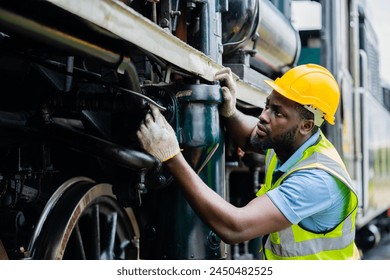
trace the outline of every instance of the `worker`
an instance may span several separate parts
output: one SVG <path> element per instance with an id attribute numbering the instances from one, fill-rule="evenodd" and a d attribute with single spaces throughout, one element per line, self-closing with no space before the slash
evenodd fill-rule
<path id="1" fill-rule="evenodd" d="M 219 112 L 230 136 L 235 143 L 246 152 L 266 153 L 266 167 L 265 184 L 261 186 L 256 197 L 243 207 L 236 207 L 226 201 L 205 184 L 186 161 L 181 152 L 174 130 L 156 107 L 151 107 L 151 112 L 146 115 L 137 132 L 138 138 L 143 148 L 163 163 L 181 186 L 187 201 L 204 222 L 208 224 L 224 242 L 231 244 L 247 241 L 260 236 L 266 236 L 261 249 L 266 259 L 282 259 L 286 260 L 301 259 L 359 259 L 359 254 L 354 241 L 357 200 L 352 181 L 338 153 L 322 132 L 320 128 L 324 120 L 333 126 L 340 97 L 338 84 L 329 71 L 321 66 L 313 64 L 294 67 L 274 81 L 268 80 L 264 81 L 274 90 L 267 97 L 264 109 L 258 118 L 244 114 L 236 108 L 236 83 L 229 68 L 223 68 L 216 73 L 215 80 L 220 81 L 223 100 Z"/>

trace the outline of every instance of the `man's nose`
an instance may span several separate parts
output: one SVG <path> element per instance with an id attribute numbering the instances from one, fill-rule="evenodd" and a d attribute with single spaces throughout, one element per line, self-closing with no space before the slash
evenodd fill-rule
<path id="1" fill-rule="evenodd" d="M 261 113 L 258 118 L 259 118 L 260 123 L 268 123 L 269 121 L 269 116 L 268 111 L 270 111 L 266 108 L 265 107 Z"/>

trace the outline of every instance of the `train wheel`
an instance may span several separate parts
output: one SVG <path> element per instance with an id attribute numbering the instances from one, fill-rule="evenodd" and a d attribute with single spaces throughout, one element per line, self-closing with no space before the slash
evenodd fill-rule
<path id="1" fill-rule="evenodd" d="M 52 196 L 42 213 L 40 221 L 37 225 L 30 245 L 31 259 L 74 259 L 78 260 L 87 259 L 137 259 L 139 255 L 139 229 L 134 214 L 131 209 L 125 209 L 119 206 L 112 192 L 112 186 L 108 184 L 96 184 L 90 179 L 81 177 L 65 182 Z"/>

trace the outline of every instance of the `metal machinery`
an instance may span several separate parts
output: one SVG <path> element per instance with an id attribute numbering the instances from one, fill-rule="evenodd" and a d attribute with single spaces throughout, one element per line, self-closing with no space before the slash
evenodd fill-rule
<path id="1" fill-rule="evenodd" d="M 240 110 L 257 116 L 260 112 L 269 91 L 262 80 L 277 78 L 304 58 L 302 50 L 316 53 L 320 63 L 330 68 L 341 83 L 345 95 L 343 108 L 358 105 L 359 100 L 353 92 L 362 92 L 359 78 L 357 53 L 353 52 L 353 59 L 346 58 L 340 51 L 347 43 L 336 32 L 333 15 L 336 8 L 343 21 L 357 23 L 357 17 L 349 18 L 349 11 L 360 6 L 354 1 L 322 1 L 324 31 L 313 30 L 309 37 L 317 36 L 322 43 L 318 49 L 310 49 L 304 34 L 293 28 L 290 22 L 290 1 L 246 0 L 162 0 L 158 1 L 118 0 L 20 0 L 0 2 L 0 242 L 0 257 L 14 259 L 196 259 L 257 258 L 258 240 L 229 247 L 198 218 L 186 202 L 174 180 L 161 164 L 140 149 L 135 133 L 150 104 L 158 105 L 175 130 L 186 159 L 205 182 L 219 194 L 237 205 L 242 205 L 253 196 L 263 173 L 263 158 L 259 155 L 241 155 L 225 136 L 223 125 L 219 120 L 218 107 L 222 100 L 218 85 L 213 82 L 214 73 L 224 66 L 230 66 L 236 75 Z M 325 129 L 343 149 L 343 139 L 354 139 L 362 130 L 349 131 L 348 120 L 355 120 L 360 111 L 343 111 L 335 130 Z M 345 156 L 352 168 L 366 164 L 355 149 L 351 155 L 346 151 Z M 352 33 L 351 50 L 357 44 Z"/>

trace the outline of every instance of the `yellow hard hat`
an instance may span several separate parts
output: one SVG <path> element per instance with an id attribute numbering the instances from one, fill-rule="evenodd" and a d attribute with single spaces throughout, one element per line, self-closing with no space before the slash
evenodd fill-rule
<path id="1" fill-rule="evenodd" d="M 333 125 L 335 118 L 334 116 L 338 107 L 340 96 L 340 92 L 338 84 L 332 74 L 324 67 L 314 64 L 304 64 L 291 69 L 285 73 L 282 77 L 278 78 L 274 81 L 270 80 L 264 80 L 267 84 L 280 94 L 287 98 L 305 106 L 307 108 L 312 108 L 315 110 L 320 110 L 324 119 Z"/>

